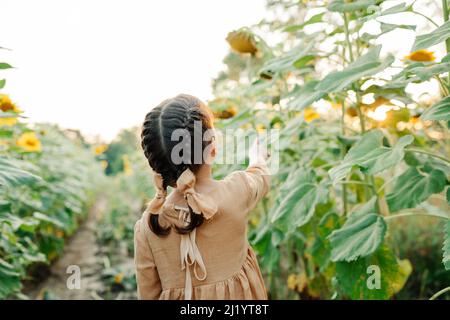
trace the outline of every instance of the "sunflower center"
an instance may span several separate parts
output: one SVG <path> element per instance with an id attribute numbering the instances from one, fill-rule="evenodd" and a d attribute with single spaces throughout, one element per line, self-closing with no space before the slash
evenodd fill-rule
<path id="1" fill-rule="evenodd" d="M 11 111 L 9 110 L 14 110 L 14 108 L 12 104 L 8 103 L 5 103 L 0 105 L 0 109 L 4 112 Z"/>
<path id="2" fill-rule="evenodd" d="M 27 139 L 25 143 L 26 143 L 27 146 L 32 146 L 30 147 L 36 146 L 36 141 L 32 139 Z"/>

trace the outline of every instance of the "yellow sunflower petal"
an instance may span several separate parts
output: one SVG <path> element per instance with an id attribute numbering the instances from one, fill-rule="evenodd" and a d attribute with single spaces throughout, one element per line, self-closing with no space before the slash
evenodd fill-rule
<path id="1" fill-rule="evenodd" d="M 94 154 L 97 155 L 103 154 L 108 148 L 108 146 L 106 145 L 99 145 L 94 148 Z"/>
<path id="2" fill-rule="evenodd" d="M 437 58 L 434 56 L 434 52 L 422 49 L 411 53 L 408 55 L 404 58 L 412 61 L 423 62 L 431 62 L 435 60 Z"/>
<path id="3" fill-rule="evenodd" d="M 340 110 L 342 109 L 342 105 L 341 103 L 331 102 L 331 107 L 336 110 Z"/>
<path id="4" fill-rule="evenodd" d="M 320 118 L 320 115 L 312 108 L 306 108 L 304 111 L 304 118 L 307 123 L 311 122 L 316 119 Z"/>
<path id="5" fill-rule="evenodd" d="M 126 154 L 122 156 L 123 164 L 123 170 L 126 176 L 128 176 L 132 175 L 133 171 L 128 155 L 127 156 Z"/>
<path id="6" fill-rule="evenodd" d="M 0 94 L 0 110 L 4 112 L 13 112 L 18 113 L 22 111 L 13 103 L 8 95 L 4 94 Z"/>
<path id="7" fill-rule="evenodd" d="M 259 133 L 263 133 L 266 129 L 265 125 L 261 124 L 257 124 L 256 127 L 256 131 Z"/>
<path id="8" fill-rule="evenodd" d="M 118 284 L 122 283 L 124 276 L 125 275 L 121 272 L 117 274 L 116 274 L 114 278 L 114 282 L 117 284 Z"/>
<path id="9" fill-rule="evenodd" d="M 41 151 L 41 143 L 34 132 L 24 132 L 19 138 L 16 142 L 17 146 L 18 146 L 24 149 L 25 151 L 30 152 L 36 152 Z"/>
<path id="10" fill-rule="evenodd" d="M 287 280 L 287 285 L 289 289 L 294 290 L 296 289 L 297 285 L 297 275 L 295 274 L 290 274 Z"/>
<path id="11" fill-rule="evenodd" d="M 17 122 L 17 118 L 13 117 L 15 118 L 0 118 L 0 126 L 12 126 L 16 124 Z"/>

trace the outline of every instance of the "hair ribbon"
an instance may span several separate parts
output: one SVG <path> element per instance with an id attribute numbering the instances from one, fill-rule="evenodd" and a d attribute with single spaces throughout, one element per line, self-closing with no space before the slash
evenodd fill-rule
<path id="1" fill-rule="evenodd" d="M 167 194 L 167 190 L 163 188 L 163 179 L 161 175 L 157 173 L 154 173 L 153 177 L 156 190 L 156 193 L 154 197 L 150 202 L 147 207 L 147 211 L 148 211 L 153 214 L 159 215 L 164 204 Z"/>

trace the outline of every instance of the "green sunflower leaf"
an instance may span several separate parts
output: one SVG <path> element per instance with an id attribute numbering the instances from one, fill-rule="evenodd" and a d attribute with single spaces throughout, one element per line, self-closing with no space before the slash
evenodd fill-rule
<path id="1" fill-rule="evenodd" d="M 285 183 L 284 190 L 280 202 L 271 217 L 271 222 L 279 225 L 281 229 L 288 231 L 292 231 L 296 228 L 304 225 L 309 222 L 315 211 L 315 206 L 319 203 L 323 203 L 326 199 L 327 191 L 326 187 L 321 184 L 316 182 L 316 177 L 314 171 L 307 171 L 303 168 L 290 175 Z"/>
<path id="2" fill-rule="evenodd" d="M 384 60 L 380 60 L 381 44 L 371 49 L 364 55 L 360 57 L 355 61 L 347 66 L 348 67 L 341 71 L 336 71 L 329 74 L 323 79 L 321 80 L 315 88 L 315 90 L 329 93 L 342 91 L 354 82 L 362 78 L 376 74 L 382 71 L 392 64 L 395 59 L 392 55 L 387 56 Z"/>
<path id="3" fill-rule="evenodd" d="M 329 4 L 328 8 L 330 11 L 337 12 L 351 12 L 356 10 L 365 9 L 372 5 L 374 5 L 378 2 L 375 0 L 359 0 L 351 2 L 349 2 L 342 0 L 334 0 Z"/>
<path id="4" fill-rule="evenodd" d="M 443 120 L 447 121 L 450 120 L 450 96 L 447 96 L 439 102 L 435 104 L 427 109 L 425 111 L 420 117 L 424 120 Z"/>
<path id="5" fill-rule="evenodd" d="M 393 212 L 403 209 L 409 208 L 413 208 L 417 205 L 426 200 L 430 195 L 441 192 L 445 188 L 446 182 L 446 178 L 445 173 L 440 170 L 433 169 L 429 172 L 419 171 L 419 169 L 415 167 L 410 167 L 396 179 L 396 182 L 391 193 L 387 194 L 386 198 L 390 211 Z"/>
<path id="6" fill-rule="evenodd" d="M 370 256 L 350 262 L 338 262 L 336 265 L 336 277 L 338 285 L 345 295 L 354 300 L 372 300 L 389 299 L 396 293 L 400 291 L 406 282 L 412 270 L 409 260 L 398 260 L 394 254 L 387 246 L 383 245 L 375 253 Z"/>
<path id="7" fill-rule="evenodd" d="M 383 217 L 374 213 L 367 214 L 363 212 L 364 213 L 353 213 L 344 224 L 342 228 L 333 231 L 329 237 L 332 246 L 331 261 L 353 261 L 361 257 L 365 257 L 376 251 L 383 241 L 387 227 Z"/>
<path id="8" fill-rule="evenodd" d="M 450 21 L 448 21 L 436 29 L 431 32 L 427 34 L 417 36 L 414 43 L 412 51 L 416 51 L 421 49 L 425 49 L 440 43 L 444 41 L 450 37 Z"/>
<path id="9" fill-rule="evenodd" d="M 404 148 L 413 142 L 413 137 L 410 135 L 406 135 L 400 138 L 396 144 L 392 148 L 384 147 L 383 144 L 383 134 L 381 130 L 376 129 L 368 132 L 363 135 L 360 141 L 355 144 L 349 151 L 341 163 L 329 171 L 330 176 L 334 184 L 335 183 L 343 179 L 351 170 L 354 166 L 359 167 L 362 172 L 369 174 L 374 174 L 396 165 L 404 158 Z"/>

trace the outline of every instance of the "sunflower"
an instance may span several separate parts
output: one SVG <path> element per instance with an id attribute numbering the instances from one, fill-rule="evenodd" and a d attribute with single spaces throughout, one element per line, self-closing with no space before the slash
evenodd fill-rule
<path id="1" fill-rule="evenodd" d="M 357 109 L 354 107 L 350 107 L 346 109 L 346 114 L 350 116 L 351 117 L 357 117 L 358 115 Z"/>
<path id="2" fill-rule="evenodd" d="M 132 175 L 133 172 L 128 155 L 124 154 L 122 157 L 123 163 L 123 170 L 126 176 L 128 176 Z"/>
<path id="3" fill-rule="evenodd" d="M 311 122 L 316 119 L 320 118 L 320 115 L 312 108 L 306 108 L 304 111 L 304 118 L 307 123 Z"/>
<path id="4" fill-rule="evenodd" d="M 342 108 L 342 104 L 337 102 L 331 102 L 331 105 L 332 109 L 337 110 L 341 110 Z"/>
<path id="5" fill-rule="evenodd" d="M 406 56 L 404 58 L 412 61 L 425 62 L 431 62 L 435 60 L 434 52 L 431 52 L 427 50 L 419 50 L 414 52 L 413 52 Z"/>
<path id="6" fill-rule="evenodd" d="M 241 29 L 239 30 L 230 32 L 227 36 L 226 40 L 229 44 L 233 50 L 239 53 L 248 53 L 253 54 L 257 52 L 258 50 L 256 46 L 255 36 L 249 31 L 245 29 Z"/>
<path id="7" fill-rule="evenodd" d="M 213 111 L 214 117 L 218 119 L 228 119 L 234 117 L 237 113 L 238 111 L 236 107 L 234 106 L 232 106 L 227 109 L 223 110 Z"/>
<path id="8" fill-rule="evenodd" d="M 272 79 L 274 74 L 273 71 L 269 70 L 265 70 L 261 72 L 260 75 L 261 78 L 266 80 L 270 80 Z"/>
<path id="9" fill-rule="evenodd" d="M 108 166 L 108 161 L 106 160 L 101 160 L 100 163 L 103 170 L 105 170 Z"/>
<path id="10" fill-rule="evenodd" d="M 25 151 L 30 152 L 36 152 L 41 151 L 41 143 L 34 132 L 24 132 L 19 138 L 16 143 L 19 147 L 23 148 Z"/>
<path id="11" fill-rule="evenodd" d="M 282 124 L 281 122 L 277 122 L 273 124 L 272 128 L 275 129 L 280 129 L 282 128 Z"/>
<path id="12" fill-rule="evenodd" d="M 117 274 L 114 277 L 114 283 L 118 284 L 122 283 L 124 276 L 123 272 L 121 272 Z"/>
<path id="13" fill-rule="evenodd" d="M 4 94 L 0 94 L 0 109 L 2 112 L 17 113 L 21 112 L 21 111 L 11 100 L 9 96 Z M 17 117 L 9 117 L 5 118 L 0 118 L 0 126 L 12 126 L 17 123 Z"/>
<path id="14" fill-rule="evenodd" d="M 6 118 L 0 118 L 0 126 L 12 126 L 16 124 L 17 122 L 17 118 L 15 117 L 10 117 Z"/>
<path id="15" fill-rule="evenodd" d="M 263 124 L 257 124 L 256 127 L 256 131 L 259 133 L 264 133 L 265 129 L 266 131 L 266 126 Z"/>
<path id="16" fill-rule="evenodd" d="M 287 282 L 287 285 L 289 289 L 294 290 L 298 292 L 302 292 L 305 288 L 307 284 L 307 278 L 305 273 L 300 273 L 302 274 L 293 274 L 289 275 Z"/>
<path id="17" fill-rule="evenodd" d="M 228 119 L 234 117 L 238 112 L 238 108 L 236 104 L 232 100 L 222 97 L 218 97 L 208 102 L 208 106 L 211 111 L 212 109 L 213 116 L 215 120 L 218 119 Z"/>
<path id="18" fill-rule="evenodd" d="M 413 116 L 408 120 L 413 124 L 415 124 L 420 122 L 420 115 L 415 115 Z"/>
<path id="19" fill-rule="evenodd" d="M 2 110 L 4 112 L 16 112 L 16 113 L 20 112 L 20 109 L 13 103 L 8 95 L 4 94 L 0 94 L 0 110 Z"/>
<path id="20" fill-rule="evenodd" d="M 287 280 L 287 285 L 289 289 L 294 290 L 296 289 L 297 283 L 297 275 L 295 274 L 290 274 Z"/>
<path id="21" fill-rule="evenodd" d="M 94 154 L 98 156 L 99 155 L 103 154 L 108 148 L 108 146 L 106 145 L 99 145 L 94 148 Z"/>

